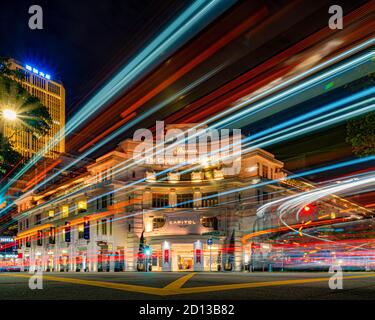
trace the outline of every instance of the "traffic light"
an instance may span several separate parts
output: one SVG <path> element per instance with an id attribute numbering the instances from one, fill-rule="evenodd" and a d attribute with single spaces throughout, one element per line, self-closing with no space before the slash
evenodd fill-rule
<path id="1" fill-rule="evenodd" d="M 305 205 L 300 209 L 300 213 L 301 217 L 306 218 L 310 218 L 310 219 L 317 214 L 317 209 L 315 205 L 310 203 Z"/>

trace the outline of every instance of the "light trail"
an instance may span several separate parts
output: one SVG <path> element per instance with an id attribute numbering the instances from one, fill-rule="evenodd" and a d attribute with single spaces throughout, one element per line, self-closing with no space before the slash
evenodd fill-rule
<path id="1" fill-rule="evenodd" d="M 144 179 L 138 181 L 134 183 L 131 184 L 133 185 L 137 183 L 143 182 L 146 180 Z M 119 191 L 117 190 L 113 191 L 115 192 Z M 176 168 L 171 168 L 173 169 L 169 169 L 172 170 Z M 121 169 L 124 170 L 124 169 L 125 168 Z M 136 164 L 131 164 L 134 165 Z M 131 186 L 126 186 L 129 187 Z"/>
<path id="2" fill-rule="evenodd" d="M 285 82 L 267 90 L 245 101 L 247 104 L 260 98 L 264 95 L 276 91 L 290 83 L 292 83 L 331 64 L 341 60 L 347 56 L 355 53 L 365 48 L 370 44 L 375 43 L 375 39 L 371 39 L 327 61 L 322 63 L 303 73 L 292 78 Z M 363 62 L 369 59 L 374 55 L 375 51 L 368 53 L 341 66 L 308 81 L 309 86 L 313 83 L 321 81 L 324 77 L 328 77 L 343 71 L 346 67 L 350 69 L 358 66 L 355 64 Z M 60 173 L 90 154 L 92 152 L 112 139 L 124 131 L 127 126 L 125 126 L 104 140 L 99 144 L 82 155 L 74 162 L 65 167 L 55 174 L 56 177 Z M 285 94 L 281 93 L 272 98 L 265 101 L 253 107 L 250 111 L 254 110 L 254 108 L 258 108 L 272 102 L 276 103 L 277 99 L 284 98 Z M 303 85 L 300 85 L 292 89 L 287 90 L 287 94 L 303 92 L 307 87 Z M 230 110 L 234 110 L 238 107 L 244 105 L 244 101 L 242 103 L 229 109 Z M 205 121 L 203 124 L 206 124 L 211 120 L 213 121 L 217 116 Z M 231 117 L 232 121 L 234 117 L 239 117 L 243 116 L 243 113 Z M 219 123 L 212 126 L 213 127 L 217 127 L 224 123 L 219 121 Z M 200 124 L 194 128 L 197 128 L 202 125 Z M 42 183 L 48 182 L 50 180 L 47 180 Z M 248 113 L 249 109 L 244 111 Z M 156 150 L 160 145 L 155 147 Z M 224 114 L 228 112 L 227 110 Z"/>
<path id="3" fill-rule="evenodd" d="M 237 0 L 227 0 L 225 1 L 215 0 L 209 1 L 195 1 L 178 17 L 171 23 L 127 64 L 82 107 L 66 125 L 65 128 L 58 133 L 7 183 L 0 189 L 0 195 L 4 195 L 9 187 L 43 157 L 43 155 L 61 140 L 64 136 L 68 136 L 75 129 L 112 99 L 118 94 L 131 86 L 146 73 L 175 51 L 223 12 L 234 4 Z"/>
<path id="4" fill-rule="evenodd" d="M 375 52 L 365 55 L 352 62 L 350 62 L 345 65 L 335 69 L 326 74 L 333 75 L 337 75 L 338 73 L 343 71 L 346 67 L 350 70 L 358 66 L 357 63 L 359 64 L 364 62 L 368 60 Z M 142 161 L 142 158 L 139 162 L 131 160 L 125 161 L 125 162 L 114 167 L 112 169 L 122 166 L 124 166 L 122 169 L 113 171 L 114 174 L 120 172 L 138 164 Z M 301 85 L 296 88 L 292 89 L 294 93 L 298 94 L 308 89 L 305 85 Z M 152 151 L 156 155 L 161 153 L 157 150 L 163 145 L 159 144 L 151 148 L 147 151 Z M 279 98 L 281 94 L 276 96 L 278 98 L 271 98 L 271 101 L 267 100 L 260 105 L 266 105 L 271 102 L 275 103 L 280 102 L 276 99 Z M 182 137 L 186 142 L 186 136 L 185 138 L 186 131 L 177 137 Z M 343 104 L 348 102 L 352 100 L 342 101 L 339 103 Z M 167 147 L 166 150 L 170 150 L 174 145 Z M 192 128 L 198 128 L 203 124 L 200 124 Z M 321 76 L 316 81 L 321 81 Z M 217 125 L 213 125 L 211 128 L 219 126 Z M 198 136 L 200 134 L 198 133 L 192 137 Z M 128 162 L 130 165 L 124 167 Z M 336 105 L 332 104 L 331 109 Z M 363 95 L 367 95 L 367 91 Z M 241 118 L 241 115 L 236 116 Z M 356 95 L 353 99 L 358 97 Z M 255 107 L 253 108 L 258 108 L 258 105 Z M 359 98 L 361 94 L 358 94 Z M 327 107 L 327 111 L 328 109 L 331 107 Z M 109 138 L 113 138 L 111 135 Z M 249 137 L 250 140 L 253 137 Z M 204 129 L 209 130 L 210 128 Z M 314 81 L 309 81 L 312 82 Z"/>
<path id="5" fill-rule="evenodd" d="M 52 175 L 36 186 L 26 194 L 21 196 L 24 197 L 31 193 L 38 188 L 42 186 L 53 179 L 61 174 L 61 173 L 80 161 L 99 148 L 110 142 L 113 138 L 121 134 L 125 131 L 142 121 L 151 115 L 177 99 L 181 96 L 184 95 L 211 77 L 224 68 L 225 65 L 221 65 L 203 76 L 189 85 L 178 92 L 170 96 L 170 97 L 144 113 L 135 119 L 134 119 L 122 127 L 110 136 L 106 138 L 82 155 L 54 174 Z M 0 211 L 0 215 L 12 206 L 14 205 L 13 203 L 8 206 Z M 88 181 L 94 182 L 95 176 Z M 117 166 L 113 167 L 116 168 Z"/>
<path id="6" fill-rule="evenodd" d="M 348 190 L 373 185 L 375 181 L 375 174 L 369 174 L 367 177 L 352 181 L 340 184 L 329 185 L 315 190 L 303 192 L 303 193 L 271 202 L 257 210 L 257 215 L 263 217 L 265 209 L 266 209 L 281 202 L 283 203 L 277 209 L 276 213 L 281 223 L 295 233 L 322 241 L 333 243 L 336 242 L 333 240 L 322 238 L 303 232 L 301 228 L 297 230 L 295 226 L 291 226 L 282 218 L 287 214 L 291 212 L 295 212 L 297 222 L 299 219 L 299 214 L 304 205 L 308 203 L 316 202 L 317 200 L 333 194 L 341 193 Z M 354 246 L 347 245 L 352 248 Z"/>
<path id="7" fill-rule="evenodd" d="M 356 108 L 362 104 L 370 102 L 366 100 L 365 101 L 348 107 L 341 110 L 344 114 L 340 117 L 334 117 L 333 119 L 331 114 L 327 114 L 323 116 L 331 119 L 326 122 L 320 122 L 320 127 L 323 126 L 341 121 L 344 119 L 350 118 L 360 113 L 369 111 L 365 108 L 352 112 L 346 112 L 351 109 Z M 303 129 L 295 131 L 294 127 L 289 128 L 287 131 L 292 130 L 292 137 L 303 134 L 312 130 L 316 130 L 316 127 L 310 127 L 306 126 L 306 123 L 302 123 L 296 126 L 301 127 L 302 125 Z M 375 88 L 371 88 L 361 93 L 350 96 L 351 98 L 346 97 L 341 100 L 346 103 L 357 99 L 361 97 L 362 98 L 374 92 Z M 117 189 L 105 194 L 100 195 L 92 199 L 93 202 L 98 198 L 104 195 L 109 195 L 107 194 L 118 192 L 121 190 L 129 188 L 138 184 L 146 181 L 146 178 L 144 178 Z M 291 133 L 283 136 L 267 141 L 263 143 L 262 147 L 273 143 L 278 142 L 290 137 Z M 185 164 L 181 164 L 174 167 L 164 170 L 156 175 L 161 175 L 169 172 L 179 168 Z M 61 199 L 54 199 L 47 202 L 42 205 L 46 206 L 51 202 L 58 201 L 73 194 L 70 193 L 61 197 Z M 192 168 L 190 168 L 182 172 L 182 174 L 190 172 L 200 168 L 201 164 Z M 258 145 L 245 149 L 246 153 L 259 147 Z M 244 142 L 248 140 L 253 137 L 244 138 Z M 323 110 L 327 110 L 327 106 L 320 108 Z M 310 113 L 313 115 L 319 113 L 318 111 Z M 215 154 L 221 151 L 220 149 L 212 154 Z M 335 106 L 340 106 L 340 103 L 336 103 Z M 74 193 L 81 192 L 83 190 L 78 190 Z M 373 105 L 367 108 L 373 109 Z M 318 121 L 322 120 L 319 117 L 317 120 Z M 375 98 L 373 98 L 369 101 L 373 101 Z M 233 158 L 233 155 L 228 156 Z M 305 118 L 308 118 L 307 114 Z"/>
<path id="8" fill-rule="evenodd" d="M 337 76 L 339 72 L 344 72 L 356 67 L 363 62 L 368 60 L 375 51 L 373 53 L 367 54 L 359 58 L 344 65 L 334 69 L 318 77 L 318 79 L 314 79 L 310 80 L 310 83 L 313 83 L 321 81 L 321 79 L 328 80 L 324 76 Z M 87 156 L 101 146 L 105 144 L 128 128 L 134 124 L 130 123 L 104 140 L 94 148 L 90 150 L 79 158 L 80 159 Z M 304 84 L 292 89 L 287 92 L 287 95 L 292 93 L 299 94 L 309 88 Z M 267 100 L 260 104 L 270 107 L 269 103 L 277 103 L 281 101 L 277 100 L 280 96 L 284 97 L 284 95 L 279 94 L 277 97 L 270 100 Z M 328 106 L 320 112 L 322 112 L 338 105 L 336 104 L 343 104 L 351 101 L 349 97 L 347 101 L 340 101 L 329 106 Z M 149 116 L 150 113 L 155 112 L 153 108 L 147 113 L 145 113 L 139 121 L 143 120 L 145 117 Z M 163 103 L 163 105 L 167 104 L 174 99 L 169 99 Z M 153 149 L 157 150 L 160 145 L 158 145 Z M 130 167 L 128 166 L 121 169 L 124 170 Z M 259 108 L 259 105 L 257 105 L 252 108 Z M 133 162 L 131 166 L 138 164 Z M 125 161 L 125 164 L 130 162 L 132 161 Z M 357 98 L 356 94 L 353 99 Z M 159 155 L 159 152 L 154 153 Z M 120 171 L 118 169 L 115 173 Z M 367 92 L 363 93 L 364 96 Z M 361 92 L 357 95 L 360 96 Z M 124 164 L 120 164 L 119 166 L 124 165 Z M 161 108 L 157 108 L 158 111 Z M 238 117 L 242 117 L 239 114 Z M 167 148 L 172 148 L 172 146 Z M 117 166 L 114 167 L 115 169 Z"/>

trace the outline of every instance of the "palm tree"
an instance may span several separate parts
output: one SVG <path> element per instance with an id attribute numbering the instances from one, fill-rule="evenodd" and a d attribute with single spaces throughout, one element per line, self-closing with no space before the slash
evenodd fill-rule
<path id="1" fill-rule="evenodd" d="M 28 132 L 32 134 L 38 139 L 48 133 L 51 128 L 52 123 L 52 119 L 46 106 L 44 106 L 38 98 L 31 95 L 26 89 L 22 87 L 21 82 L 26 76 L 21 70 L 13 70 L 9 68 L 10 63 L 8 59 L 0 57 L 0 111 L 3 112 L 7 109 L 12 110 L 18 116 L 12 126 L 13 132 L 12 136 L 16 134 L 20 131 Z M 12 148 L 11 137 L 5 137 L 2 131 L 4 118 L 0 119 L 1 126 L 0 133 L 0 156 L 3 160 L 0 160 L 0 175 L 8 171 L 10 166 L 14 165 L 14 158 L 18 158 L 14 153 L 18 153 Z M 9 158 L 9 151 L 13 156 Z"/>
<path id="2" fill-rule="evenodd" d="M 19 130 L 25 130 L 31 133 L 39 135 L 45 135 L 50 130 L 52 123 L 52 119 L 46 106 L 44 106 L 38 98 L 33 96 L 23 87 L 19 81 L 25 79 L 26 74 L 19 70 L 11 70 L 9 67 L 9 60 L 4 58 L 0 58 L 0 106 L 2 109 L 7 108 L 11 109 L 16 112 L 20 126 Z"/>

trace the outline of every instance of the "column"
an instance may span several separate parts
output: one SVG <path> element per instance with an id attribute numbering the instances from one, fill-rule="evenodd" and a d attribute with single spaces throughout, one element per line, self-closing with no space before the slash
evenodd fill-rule
<path id="1" fill-rule="evenodd" d="M 194 242 L 194 271 L 204 271 L 204 262 L 203 245 L 201 241 L 200 240 L 196 240 L 198 241 Z"/>
<path id="2" fill-rule="evenodd" d="M 172 263 L 171 250 L 171 246 L 170 242 L 166 241 L 164 241 L 162 247 L 162 271 L 172 271 Z"/>

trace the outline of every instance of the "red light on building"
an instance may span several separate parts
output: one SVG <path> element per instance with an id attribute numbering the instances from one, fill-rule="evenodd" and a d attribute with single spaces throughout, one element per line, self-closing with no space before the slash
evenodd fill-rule
<path id="1" fill-rule="evenodd" d="M 196 249 L 196 263 L 201 263 L 202 250 L 200 249 Z"/>
<path id="2" fill-rule="evenodd" d="M 164 263 L 169 263 L 169 249 L 165 249 L 164 252 Z"/>

